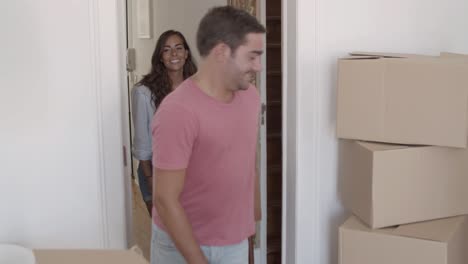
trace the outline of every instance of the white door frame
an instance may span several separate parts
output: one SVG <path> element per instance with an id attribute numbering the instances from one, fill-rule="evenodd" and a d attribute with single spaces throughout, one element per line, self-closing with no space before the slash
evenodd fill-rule
<path id="1" fill-rule="evenodd" d="M 298 114 L 297 107 L 297 86 L 298 82 L 297 73 L 298 68 L 297 61 L 297 0 L 282 0 L 282 103 L 282 163 L 283 161 L 282 178 L 283 186 L 282 195 L 282 264 L 295 264 L 297 259 L 296 242 L 297 233 L 296 226 L 296 219 L 297 211 L 296 207 L 297 199 L 297 191 L 296 193 L 298 164 L 297 128 L 298 124 L 297 119 Z M 314 245 L 310 245 L 312 250 Z"/>
<path id="2" fill-rule="evenodd" d="M 118 9 L 119 47 L 120 47 L 119 54 L 121 83 L 122 105 L 122 136 L 123 153 L 125 161 L 124 186 L 126 213 L 125 211 L 126 218 L 126 226 L 127 248 L 131 247 L 135 244 L 133 230 L 133 203 L 132 178 L 133 171 L 132 170 L 132 162 L 133 162 L 131 150 L 130 121 L 129 117 L 130 109 L 129 102 L 128 83 L 129 83 L 127 71 L 127 56 L 128 40 L 127 33 L 128 35 L 127 14 L 127 0 L 117 0 Z"/>
<path id="3" fill-rule="evenodd" d="M 283 129 L 282 146 L 283 170 L 282 237 L 282 264 L 296 264 L 296 205 L 297 147 L 297 40 L 297 0 L 282 0 L 282 48 L 282 79 L 283 94 L 282 125 Z M 116 4 L 116 12 L 115 17 L 111 17 L 107 20 L 98 20 L 101 37 L 98 41 L 102 50 L 116 50 L 113 41 L 117 41 L 118 47 L 118 56 L 117 61 L 111 60 L 101 60 L 102 64 L 101 70 L 105 70 L 110 64 L 117 63 L 120 74 L 118 78 L 120 88 L 121 100 L 122 145 L 126 146 L 127 165 L 130 161 L 130 145 L 128 117 L 128 99 L 126 73 L 126 4 L 126 0 L 112 1 L 100 1 L 105 6 Z M 132 212 L 130 182 L 131 173 L 130 166 L 126 166 L 122 181 L 124 185 L 123 190 L 126 208 L 126 221 L 126 234 L 127 242 L 131 244 L 132 232 Z M 109 226 L 116 218 L 110 216 L 119 215 L 121 211 L 113 206 L 108 202 L 117 197 L 117 193 L 110 193 L 104 190 L 103 207 L 107 216 L 105 225 Z M 116 82 L 116 76 L 101 74 L 101 80 Z M 103 35 L 110 31 L 111 33 L 117 30 L 118 36 L 111 35 L 107 39 Z M 115 181 L 115 175 L 106 175 L 106 182 Z M 111 229 L 104 236 L 106 240 L 110 241 Z M 115 159 L 105 158 L 104 162 L 108 164 Z M 261 4 L 262 10 L 266 9 L 262 0 Z M 267 217 L 265 210 L 263 216 Z M 113 247 L 109 241 L 109 247 Z"/>
<path id="4" fill-rule="evenodd" d="M 260 222 L 260 247 L 254 250 L 254 259 L 255 264 L 267 264 L 267 137 L 267 117 L 268 113 L 262 109 L 262 113 L 261 114 L 264 121 L 260 126 L 260 175 L 261 207 L 262 219 Z M 260 83 L 259 81 L 262 108 L 267 105 L 266 96 L 266 70 L 264 69 L 260 74 Z M 264 25 L 266 25 L 266 0 L 259 0 L 260 6 L 259 5 L 260 13 L 260 22 Z M 261 63 L 266 66 L 266 47 L 265 52 L 261 59 Z M 264 34 L 264 42 L 266 46 L 266 34 Z"/>
<path id="5" fill-rule="evenodd" d="M 97 180 L 100 189 L 99 202 L 99 211 L 101 215 L 102 237 L 101 242 L 102 248 L 114 248 L 119 249 L 128 248 L 131 236 L 131 202 L 131 198 L 129 166 L 125 166 L 124 158 L 127 154 L 127 164 L 130 151 L 128 147 L 124 152 L 124 146 L 129 146 L 128 138 L 128 117 L 127 93 L 125 90 L 127 86 L 125 60 L 126 41 L 125 34 L 126 30 L 125 11 L 125 0 L 114 1 L 104 0 L 95 1 L 89 0 L 89 21 L 91 40 L 90 46 L 92 51 L 91 55 L 93 78 L 93 84 L 97 88 L 98 119 L 99 133 L 98 138 L 99 150 L 100 176 Z"/>

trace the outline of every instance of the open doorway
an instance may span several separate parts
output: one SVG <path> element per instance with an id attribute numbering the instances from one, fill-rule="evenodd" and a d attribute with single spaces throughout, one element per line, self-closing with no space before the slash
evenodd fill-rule
<path id="1" fill-rule="evenodd" d="M 278 18 L 281 18 L 281 1 L 272 1 L 277 3 L 270 6 L 270 2 L 263 0 L 253 0 L 258 8 L 257 15 L 263 24 L 267 26 L 267 53 L 262 60 L 267 69 L 259 75 L 257 84 L 262 94 L 263 109 L 271 111 L 272 115 L 262 117 L 260 149 L 260 160 L 263 222 L 257 227 L 257 234 L 255 253 L 255 264 L 280 263 L 281 257 L 281 178 L 281 138 L 281 125 L 281 47 L 277 41 L 281 42 L 281 31 L 278 32 Z M 173 29 L 179 31 L 185 36 L 190 47 L 195 61 L 199 61 L 199 56 L 196 50 L 195 36 L 198 22 L 208 9 L 214 6 L 230 4 L 240 4 L 251 1 L 207 0 L 192 1 L 188 0 L 163 0 L 159 1 L 143 0 L 126 0 L 127 8 L 127 46 L 129 50 L 127 57 L 128 81 L 128 93 L 130 98 L 130 91 L 143 75 L 149 72 L 152 53 L 159 35 L 166 30 Z M 149 259 L 149 250 L 151 234 L 151 219 L 145 207 L 138 185 L 137 169 L 138 161 L 132 158 L 132 182 L 133 225 L 131 241 L 141 248 L 145 257 Z M 130 135 L 133 135 L 133 126 L 130 113 L 129 112 Z M 269 15 L 266 12 L 277 12 Z M 129 110 L 132 108 L 129 99 Z M 276 32 L 273 36 L 269 32 Z M 276 55 L 271 57 L 270 53 Z"/>

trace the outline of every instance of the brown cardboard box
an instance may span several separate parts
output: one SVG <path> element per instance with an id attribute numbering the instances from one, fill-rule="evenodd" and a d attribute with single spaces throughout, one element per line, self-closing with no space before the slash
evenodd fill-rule
<path id="1" fill-rule="evenodd" d="M 455 217 L 383 229 L 373 230 L 367 227 L 355 217 L 351 217 L 340 227 L 339 236 L 339 264 L 464 264 L 468 263 L 468 217 L 464 216 Z"/>
<path id="2" fill-rule="evenodd" d="M 458 217 L 450 218 L 407 225 L 384 229 L 374 230 L 369 229 L 355 217 L 351 217 L 340 227 L 339 234 L 339 264 L 468 264 L 468 217 L 464 216 Z"/>
<path id="3" fill-rule="evenodd" d="M 338 81 L 337 116 L 337 137 L 342 138 L 405 144 L 432 145 L 465 148 L 467 143 L 468 91 L 468 62 L 460 60 L 449 60 L 438 57 L 397 54 L 385 54 L 357 53 L 351 57 L 339 59 Z"/>
<path id="4" fill-rule="evenodd" d="M 408 146 L 347 140 L 342 140 L 340 152 L 342 163 L 343 193 L 343 202 L 347 208 L 372 228 L 377 228 L 468 214 L 468 149 L 427 146 Z"/>
<path id="5" fill-rule="evenodd" d="M 148 264 L 148 262 L 141 256 L 129 250 L 34 250 L 37 264 Z"/>

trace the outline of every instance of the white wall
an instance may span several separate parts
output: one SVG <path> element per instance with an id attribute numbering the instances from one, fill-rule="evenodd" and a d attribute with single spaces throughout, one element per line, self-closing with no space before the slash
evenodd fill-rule
<path id="1" fill-rule="evenodd" d="M 0 242 L 18 243 L 22 245 L 37 248 L 121 248 L 126 246 L 124 181 L 122 156 L 121 91 L 120 47 L 117 16 L 119 11 L 117 1 L 28 0 L 4 1 L 0 4 L 0 26 L 2 58 L 0 65 L 0 147 Z"/>
<path id="2" fill-rule="evenodd" d="M 293 9 L 297 16 L 289 14 L 290 19 L 287 23 L 297 23 L 296 39 L 297 55 L 291 62 L 297 66 L 297 72 L 291 76 L 297 78 L 296 87 L 284 87 L 288 94 L 291 89 L 293 98 L 288 100 L 288 111 L 297 110 L 296 131 L 288 132 L 288 142 L 293 141 L 289 137 L 296 135 L 296 146 L 297 161 L 289 160 L 287 165 L 294 168 L 297 164 L 296 187 L 296 221 L 289 224 L 296 227 L 295 250 L 296 263 L 337 264 L 337 229 L 347 215 L 341 205 L 340 194 L 339 159 L 338 161 L 339 145 L 335 137 L 336 59 L 354 50 L 437 54 L 441 51 L 468 53 L 468 15 L 468 0 L 358 0 L 354 1 L 334 0 L 290 0 L 282 2 L 289 8 Z M 286 177 L 294 177 L 293 173 Z"/>
<path id="3" fill-rule="evenodd" d="M 153 11 L 152 16 L 152 29 L 153 35 L 152 39 L 138 39 L 136 30 L 133 30 L 132 36 L 133 42 L 131 45 L 137 49 L 137 69 L 135 73 L 140 77 L 145 74 L 150 70 L 151 62 L 151 56 L 154 50 L 158 37 L 165 31 L 171 29 L 179 31 L 184 35 L 192 51 L 192 53 L 196 61 L 199 62 L 199 56 L 196 45 L 196 32 L 200 20 L 209 8 L 227 4 L 227 0 L 199 0 L 195 1 L 191 0 L 154 0 L 151 2 Z M 130 0 L 134 9 L 136 6 L 136 0 Z M 132 21 L 137 21 L 135 16 Z"/>

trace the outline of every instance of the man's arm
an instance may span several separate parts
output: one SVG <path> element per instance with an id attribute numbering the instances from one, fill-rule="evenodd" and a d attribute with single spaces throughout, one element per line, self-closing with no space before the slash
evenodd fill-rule
<path id="1" fill-rule="evenodd" d="M 164 170 L 156 168 L 154 170 L 154 176 L 155 184 L 153 184 L 153 203 L 156 207 L 159 216 L 176 246 L 184 257 L 188 264 L 208 264 L 206 257 L 204 255 L 193 234 L 192 228 L 188 220 L 184 210 L 179 201 L 179 197 L 183 189 L 186 173 L 185 169 L 183 170 Z"/>

